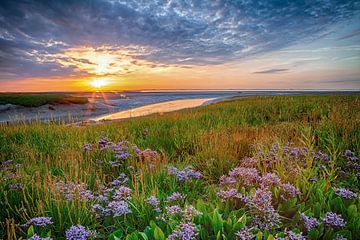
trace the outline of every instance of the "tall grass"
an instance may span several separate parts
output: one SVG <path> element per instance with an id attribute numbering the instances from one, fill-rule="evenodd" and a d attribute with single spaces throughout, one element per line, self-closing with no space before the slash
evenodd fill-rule
<path id="1" fill-rule="evenodd" d="M 187 202 L 195 204 L 200 196 L 213 208 L 222 208 L 217 201 L 211 200 L 215 197 L 215 189 L 221 176 L 240 164 L 240 159 L 254 154 L 254 145 L 267 146 L 276 143 L 283 146 L 291 142 L 294 146 L 305 146 L 311 149 L 325 151 L 334 163 L 323 180 L 340 179 L 336 170 L 345 148 L 360 153 L 360 95 L 291 96 L 258 97 L 240 98 L 198 108 L 169 113 L 162 116 L 154 115 L 121 121 L 88 126 L 70 126 L 60 123 L 40 123 L 5 125 L 0 125 L 0 161 L 11 159 L 23 167 L 0 172 L 0 214 L 1 224 L 0 237 L 14 239 L 27 235 L 24 228 L 19 225 L 36 216 L 51 216 L 54 222 L 52 236 L 61 239 L 65 230 L 70 226 L 80 223 L 92 229 L 97 229 L 102 237 L 120 228 L 125 233 L 144 230 L 154 216 L 153 212 L 144 206 L 145 199 L 151 195 L 156 195 L 162 198 L 174 191 L 187 192 Z M 97 191 L 103 183 L 113 181 L 121 171 L 98 166 L 95 155 L 88 156 L 81 151 L 85 143 L 94 143 L 103 135 L 114 142 L 127 140 L 143 149 L 149 148 L 158 151 L 161 156 L 154 171 L 149 172 L 146 166 L 137 166 L 138 174 L 132 176 L 126 167 L 122 169 L 133 177 L 129 184 L 133 190 L 132 201 L 134 216 L 127 217 L 120 222 L 100 222 L 91 210 L 91 203 L 79 200 L 67 201 L 55 186 L 58 181 L 71 181 L 77 183 L 86 183 L 92 191 Z M 163 167 L 169 164 L 179 166 L 190 164 L 203 173 L 203 180 L 195 184 L 178 185 L 174 179 L 170 179 Z M 298 179 L 284 171 L 285 167 L 279 164 L 275 169 L 282 180 L 294 183 L 310 198 L 314 186 L 307 181 L 316 170 L 311 158 Z M 355 179 L 343 181 L 340 185 L 349 186 L 355 191 L 360 191 Z M 21 190 L 9 190 L 9 185 L 20 182 L 23 186 Z M 136 161 L 126 164 L 136 165 Z M 302 201 L 308 201 L 305 195 Z M 8 176 L 14 172 L 13 178 Z"/>

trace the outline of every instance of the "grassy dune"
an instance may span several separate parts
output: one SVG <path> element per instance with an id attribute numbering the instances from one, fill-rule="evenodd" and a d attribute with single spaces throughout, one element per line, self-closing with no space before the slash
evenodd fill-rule
<path id="1" fill-rule="evenodd" d="M 360 153 L 360 95 L 323 95 L 319 96 L 286 96 L 241 98 L 199 108 L 169 113 L 162 116 L 157 115 L 85 127 L 68 126 L 60 124 L 41 124 L 0 126 L 0 158 L 2 162 L 0 174 L 0 237 L 7 239 L 19 239 L 37 235 L 60 239 L 70 238 L 75 231 L 89 238 L 104 239 L 165 239 L 170 235 L 171 239 L 234 239 L 272 239 L 302 239 L 300 233 L 310 239 L 360 239 L 359 160 L 352 156 Z M 33 217 L 51 217 L 51 224 L 41 227 L 35 220 L 22 227 Z M 191 238 L 181 238 L 185 231 Z M 180 193 L 169 198 L 175 192 Z"/>
<path id="2" fill-rule="evenodd" d="M 51 93 L 0 93 L 0 104 L 11 104 L 23 106 L 28 107 L 38 107 L 47 104 L 68 104 L 73 103 L 80 104 L 84 104 L 88 102 L 87 98 L 83 97 L 79 97 L 71 96 L 65 94 Z"/>

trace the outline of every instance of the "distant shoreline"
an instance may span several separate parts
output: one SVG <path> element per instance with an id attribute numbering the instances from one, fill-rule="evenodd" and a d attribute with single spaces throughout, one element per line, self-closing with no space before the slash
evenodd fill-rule
<path id="1" fill-rule="evenodd" d="M 285 91 L 245 91 L 241 92 L 205 91 L 201 92 L 129 92 L 125 95 L 120 93 L 80 93 L 65 95 L 74 99 L 87 99 L 88 103 L 78 104 L 71 102 L 65 102 L 62 104 L 46 104 L 35 107 L 28 107 L 9 104 L 0 104 L 0 124 L 10 124 L 20 122 L 62 122 L 69 123 L 90 122 L 103 116 L 118 114 L 126 114 L 120 112 L 130 112 L 137 108 L 144 109 L 150 108 L 154 104 L 160 104 L 160 106 L 166 106 L 169 102 L 181 100 L 194 101 L 194 99 L 207 99 L 210 101 L 182 106 L 179 105 L 172 109 L 170 107 L 162 112 L 176 111 L 185 108 L 191 108 L 220 101 L 224 101 L 239 97 L 263 96 L 284 95 L 313 95 L 334 94 L 335 92 Z M 338 91 L 337 94 L 360 94 L 356 91 Z M 146 114 L 139 114 L 142 116 L 159 112 L 158 110 L 153 110 Z M 127 117 L 122 115 L 121 119 L 128 118 L 130 114 Z M 133 111 L 131 117 L 135 117 Z M 43 94 L 36 94 L 41 96 Z"/>

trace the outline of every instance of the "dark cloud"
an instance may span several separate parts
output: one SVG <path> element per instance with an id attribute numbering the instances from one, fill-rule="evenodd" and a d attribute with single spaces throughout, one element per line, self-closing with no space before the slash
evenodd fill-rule
<path id="1" fill-rule="evenodd" d="M 273 68 L 275 69 L 271 69 L 262 71 L 252 72 L 255 74 L 268 74 L 281 73 L 286 72 L 290 69 L 277 68 Z"/>
<path id="2" fill-rule="evenodd" d="M 72 67 L 66 68 L 51 60 L 42 59 L 39 63 L 36 57 L 63 51 L 69 47 L 82 46 L 98 46 L 107 45 L 126 46 L 134 45 L 156 50 L 146 53 L 137 54 L 136 58 L 148 60 L 155 63 L 189 65 L 221 64 L 228 61 L 283 48 L 302 41 L 309 41 L 320 37 L 329 26 L 350 18 L 360 10 L 360 1 L 324 0 L 299 0 L 270 1 L 266 0 L 251 1 L 218 0 L 214 1 L 184 0 L 153 0 L 131 0 L 127 1 L 113 0 L 67 0 L 57 1 L 41 0 L 37 1 L 23 0 L 1 0 L 0 5 L 0 79 L 19 78 L 24 76 L 23 72 L 28 71 L 26 75 L 50 75 L 54 72 L 65 74 L 72 70 Z"/>

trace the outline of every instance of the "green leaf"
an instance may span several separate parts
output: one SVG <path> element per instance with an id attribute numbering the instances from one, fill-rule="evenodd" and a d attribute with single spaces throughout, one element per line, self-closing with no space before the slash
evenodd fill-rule
<path id="1" fill-rule="evenodd" d="M 262 240 L 263 235 L 262 232 L 259 231 L 256 235 L 256 238 L 254 239 L 258 240 Z"/>
<path id="2" fill-rule="evenodd" d="M 162 230 L 158 227 L 156 227 L 154 233 L 154 238 L 157 240 L 164 240 L 165 238 L 165 236 Z"/>
<path id="3" fill-rule="evenodd" d="M 221 231 L 223 226 L 223 220 L 221 214 L 217 211 L 219 210 L 215 209 L 213 215 L 212 221 L 213 229 L 215 234 Z"/>
<path id="4" fill-rule="evenodd" d="M 120 229 L 116 231 L 111 234 L 108 238 L 110 240 L 121 240 L 123 236 L 123 231 Z"/>
<path id="5" fill-rule="evenodd" d="M 356 205 L 353 204 L 351 205 L 347 208 L 347 214 L 349 218 L 353 218 L 356 214 L 357 216 L 357 209 Z"/>
<path id="6" fill-rule="evenodd" d="M 31 225 L 28 229 L 27 233 L 27 237 L 30 238 L 35 234 L 33 225 Z"/>
<path id="7" fill-rule="evenodd" d="M 51 230 L 49 230 L 46 235 L 45 237 L 48 238 L 52 237 L 51 236 Z"/>
<path id="8" fill-rule="evenodd" d="M 317 229 L 313 229 L 311 230 L 310 230 L 308 234 L 308 238 L 312 240 L 318 239 L 320 236 L 319 236 L 320 234 L 318 230 Z"/>
<path id="9" fill-rule="evenodd" d="M 143 240 L 148 240 L 149 239 L 147 235 L 143 232 L 139 232 L 139 234 Z"/>
<path id="10" fill-rule="evenodd" d="M 138 232 L 136 231 L 132 233 L 126 237 L 126 240 L 138 240 L 139 239 L 138 236 Z"/>
<path id="11" fill-rule="evenodd" d="M 267 240 L 275 240 L 275 237 L 274 239 L 273 235 L 270 234 L 267 238 Z"/>

